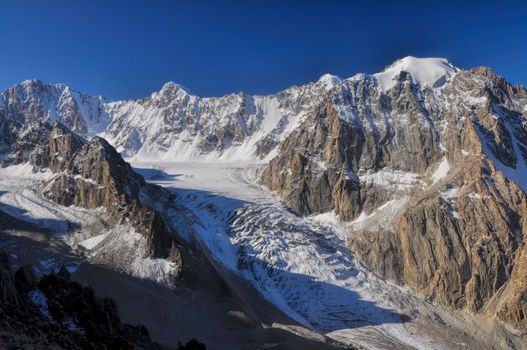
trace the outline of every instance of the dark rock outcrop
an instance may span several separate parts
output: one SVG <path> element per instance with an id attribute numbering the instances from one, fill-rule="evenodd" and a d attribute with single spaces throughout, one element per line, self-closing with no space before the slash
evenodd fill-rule
<path id="1" fill-rule="evenodd" d="M 14 276 L 15 285 L 20 292 L 24 294 L 30 291 L 35 288 L 38 282 L 38 279 L 32 266 L 28 265 L 24 265 L 17 270 Z"/>
<path id="2" fill-rule="evenodd" d="M 33 280 L 32 266 L 22 267 L 13 275 L 10 269 L 9 259 L 5 253 L 0 252 L 0 348 L 63 349 L 162 349 L 159 345 L 151 341 L 147 329 L 143 326 L 134 326 L 121 323 L 115 303 L 110 299 L 99 299 L 91 288 L 82 286 L 75 282 L 70 281 L 64 273 L 44 276 L 40 281 Z M 31 280 L 33 287 L 28 290 L 20 288 L 20 280 Z M 29 283 L 23 286 L 29 288 Z"/>
<path id="3" fill-rule="evenodd" d="M 0 252 L 0 305 L 10 305 L 17 308 L 21 301 L 19 293 L 15 285 L 14 278 L 11 272 L 11 266 L 10 261 L 8 255 L 3 252 Z"/>

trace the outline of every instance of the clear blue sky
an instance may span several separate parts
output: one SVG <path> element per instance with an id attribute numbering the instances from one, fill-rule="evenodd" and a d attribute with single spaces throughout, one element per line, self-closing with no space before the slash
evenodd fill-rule
<path id="1" fill-rule="evenodd" d="M 279 1 L 204 1 L 200 0 L 174 1 L 107 1 L 0 0 L 0 90 L 28 78 L 38 78 L 46 82 L 63 82 L 79 90 L 113 99 L 143 97 L 158 89 L 167 81 L 175 81 L 204 96 L 220 95 L 231 92 L 266 93 L 275 92 L 288 86 L 315 80 L 322 74 L 328 72 L 347 78 L 358 72 L 375 73 L 397 58 L 409 55 L 445 57 L 462 69 L 484 64 L 514 83 L 527 84 L 527 2 L 449 1 Z"/>

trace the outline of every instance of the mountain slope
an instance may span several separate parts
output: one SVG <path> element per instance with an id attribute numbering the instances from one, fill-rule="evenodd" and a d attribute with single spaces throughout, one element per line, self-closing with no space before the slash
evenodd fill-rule
<path id="1" fill-rule="evenodd" d="M 264 170 L 261 180 L 271 189 L 277 191 L 289 207 L 299 213 L 307 215 L 334 210 L 342 218 L 354 224 L 349 233 L 349 245 L 365 264 L 387 278 L 411 287 L 428 299 L 445 305 L 493 314 L 516 328 L 527 330 L 525 317 L 527 289 L 524 278 L 518 271 L 524 269 L 526 218 L 525 176 L 527 135 L 525 108 L 527 95 L 523 87 L 513 87 L 484 67 L 455 73 L 447 64 L 442 75 L 435 71 L 419 71 L 430 63 L 406 59 L 388 68 L 384 75 L 394 76 L 393 86 L 385 91 L 386 83 L 366 76 L 346 81 L 331 91 L 331 96 L 281 144 L 279 153 Z M 398 75 L 393 74 L 393 69 L 401 69 Z M 440 79 L 442 84 L 429 84 Z"/>

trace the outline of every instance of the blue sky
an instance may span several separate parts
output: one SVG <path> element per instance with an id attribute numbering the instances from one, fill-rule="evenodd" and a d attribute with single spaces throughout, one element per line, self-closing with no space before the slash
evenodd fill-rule
<path id="1" fill-rule="evenodd" d="M 272 1 L 154 1 L 58 1 L 0 0 L 0 90 L 26 79 L 38 78 L 46 82 L 63 82 L 78 90 L 114 99 L 142 97 L 158 89 L 167 81 L 175 81 L 204 96 L 212 96 L 241 91 L 256 94 L 275 92 L 288 86 L 313 81 L 327 71 L 346 78 L 358 72 L 375 73 L 398 58 L 409 55 L 445 57 L 461 69 L 485 64 L 513 83 L 527 84 L 527 1 L 435 1 Z"/>

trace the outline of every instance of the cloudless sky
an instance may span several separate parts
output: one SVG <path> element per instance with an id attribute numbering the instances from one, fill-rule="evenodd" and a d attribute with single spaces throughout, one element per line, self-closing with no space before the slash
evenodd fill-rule
<path id="1" fill-rule="evenodd" d="M 375 73 L 396 59 L 409 55 L 420 57 L 445 57 L 461 69 L 485 64 L 513 83 L 527 84 L 527 1 L 333 1 L 329 0 L 311 1 L 274 0 L 216 1 L 191 0 L 183 1 L 86 0 L 82 1 L 0 0 L 0 90 L 26 79 L 37 78 L 47 82 L 61 82 L 83 92 L 103 95 L 111 99 L 135 98 L 145 96 L 158 89 L 167 81 L 175 81 L 204 96 L 213 96 L 242 91 L 254 94 L 272 93 L 292 85 L 314 81 L 326 71 L 347 78 L 359 72 Z"/>

